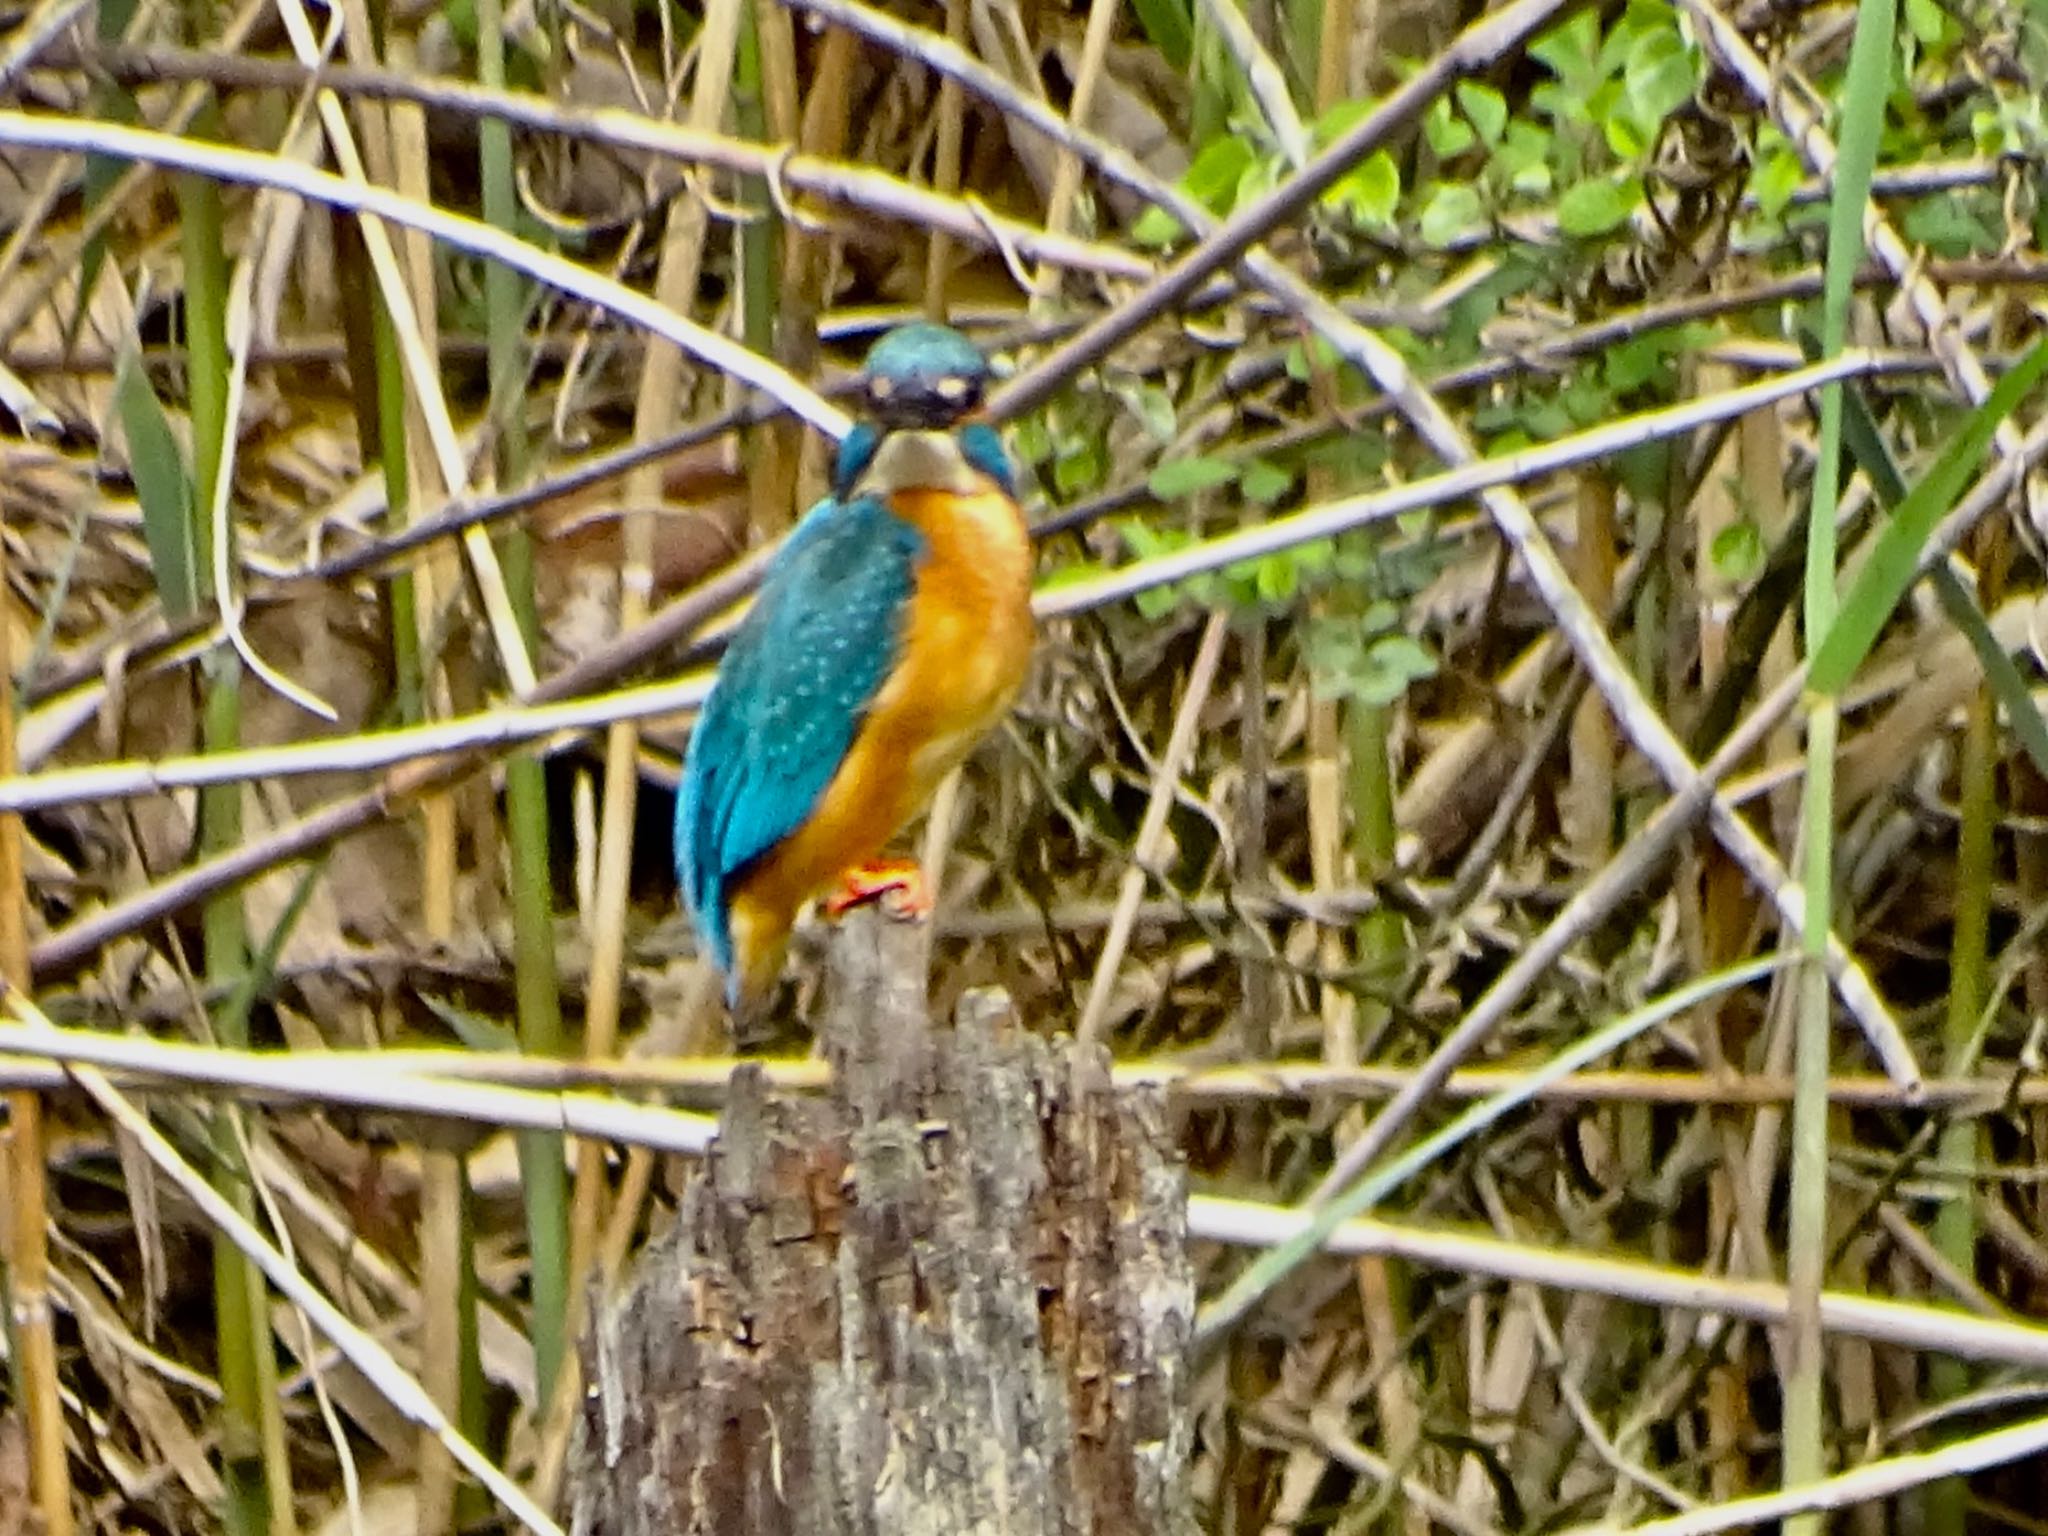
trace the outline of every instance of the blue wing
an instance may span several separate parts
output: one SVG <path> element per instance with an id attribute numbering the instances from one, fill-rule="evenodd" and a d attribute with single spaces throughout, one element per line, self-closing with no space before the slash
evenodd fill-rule
<path id="1" fill-rule="evenodd" d="M 682 889 L 700 935 L 721 970 L 731 975 L 733 960 L 728 908 L 731 884 L 751 864 L 804 824 L 848 753 L 868 707 L 895 665 L 917 569 L 926 551 L 922 535 L 872 497 L 844 503 L 828 498 L 807 514 L 767 570 L 754 605 L 735 633 L 690 737 L 677 804 L 676 854 Z"/>

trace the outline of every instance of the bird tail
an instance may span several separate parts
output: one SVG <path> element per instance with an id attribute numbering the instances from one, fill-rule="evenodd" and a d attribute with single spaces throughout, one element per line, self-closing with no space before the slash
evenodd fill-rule
<path id="1" fill-rule="evenodd" d="M 733 959 L 726 976 L 726 999 L 737 1030 L 742 1034 L 763 1020 L 780 980 L 789 942 L 788 920 L 777 922 L 772 915 L 758 911 L 743 899 L 735 902 L 730 915 Z"/>

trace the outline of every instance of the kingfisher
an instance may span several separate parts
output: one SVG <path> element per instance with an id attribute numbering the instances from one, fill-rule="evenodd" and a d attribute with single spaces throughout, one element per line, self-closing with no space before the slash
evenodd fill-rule
<path id="1" fill-rule="evenodd" d="M 798 910 L 821 893 L 829 916 L 874 899 L 905 918 L 929 915 L 930 889 L 914 861 L 883 857 L 888 844 L 1006 712 L 1025 678 L 1033 644 L 1031 539 L 1016 498 L 1014 471 L 996 430 L 980 414 L 991 370 L 968 338 L 946 325 L 918 322 L 893 329 L 873 346 L 862 367 L 862 416 L 838 448 L 830 494 L 809 511 L 770 562 L 753 605 L 735 631 L 689 739 L 677 804 L 676 855 L 681 888 L 703 947 L 722 972 L 734 1017 L 749 1018 L 773 995 Z"/>

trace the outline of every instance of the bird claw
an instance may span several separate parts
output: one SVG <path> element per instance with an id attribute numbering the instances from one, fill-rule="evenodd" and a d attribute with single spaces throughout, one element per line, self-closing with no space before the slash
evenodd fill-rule
<path id="1" fill-rule="evenodd" d="M 844 876 L 839 889 L 823 902 L 826 916 L 837 921 L 853 908 L 877 901 L 887 916 L 900 921 L 917 921 L 930 917 L 934 904 L 931 891 L 920 866 L 913 860 L 899 859 L 874 862 L 856 867 Z"/>

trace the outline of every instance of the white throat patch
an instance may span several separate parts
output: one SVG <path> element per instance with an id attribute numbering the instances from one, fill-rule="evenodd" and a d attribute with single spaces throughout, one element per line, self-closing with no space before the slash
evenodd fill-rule
<path id="1" fill-rule="evenodd" d="M 896 490 L 927 489 L 966 494 L 982 493 L 991 489 L 990 479 L 967 462 L 957 439 L 951 432 L 926 430 L 894 430 L 885 435 L 871 463 L 864 469 L 853 487 L 854 494 L 886 495 Z"/>

